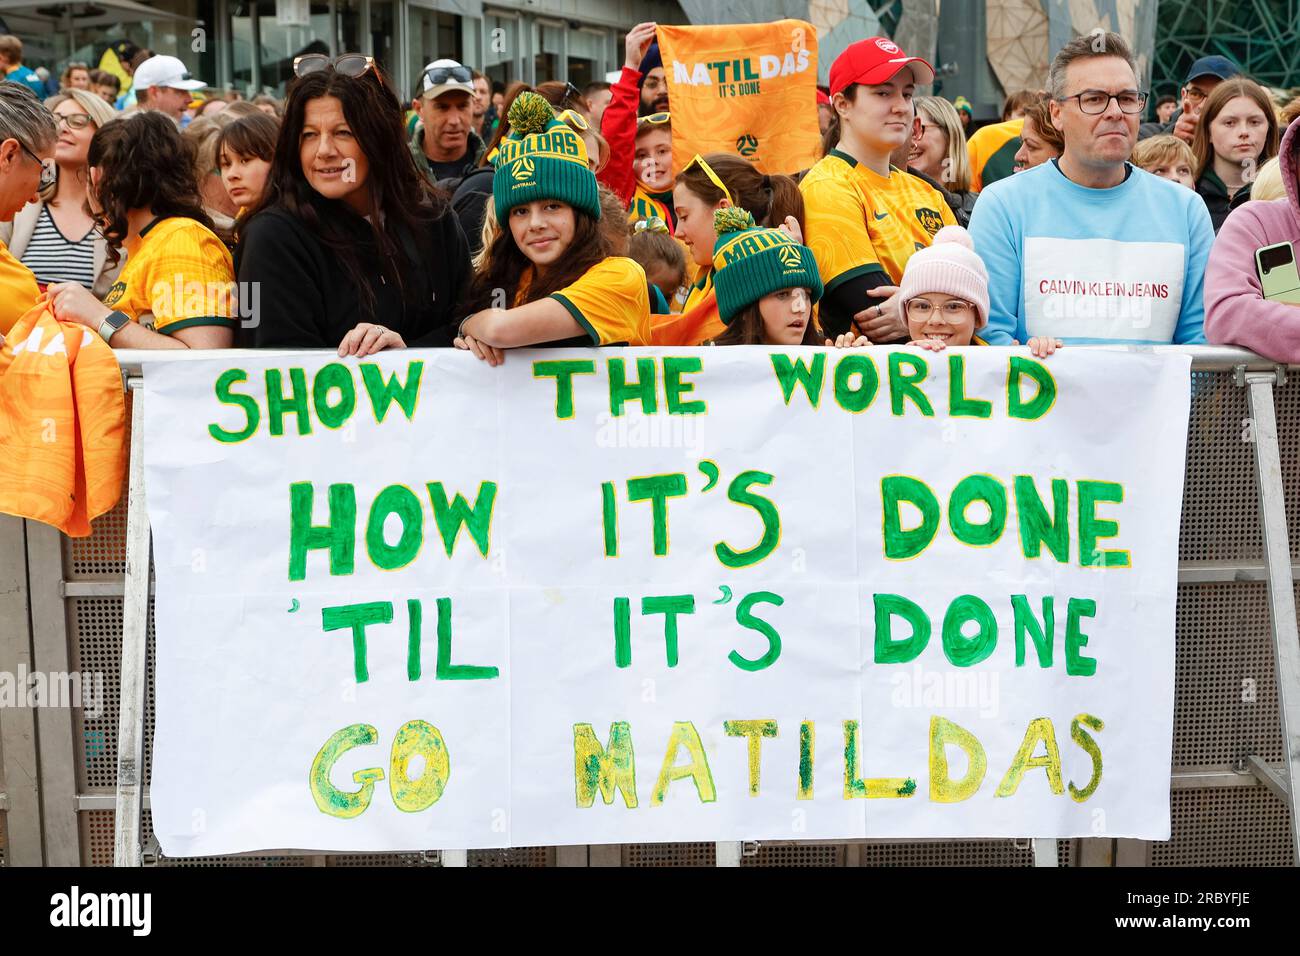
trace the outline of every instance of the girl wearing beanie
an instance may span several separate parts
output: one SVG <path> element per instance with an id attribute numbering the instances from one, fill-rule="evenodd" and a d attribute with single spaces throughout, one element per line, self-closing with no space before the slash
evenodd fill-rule
<path id="1" fill-rule="evenodd" d="M 600 229 L 601 210 L 596 178 L 589 167 L 584 142 L 576 132 L 556 119 L 548 103 L 535 93 L 520 93 L 508 112 L 511 134 L 500 142 L 493 180 L 494 213 L 501 225 L 472 284 L 468 299 L 470 315 L 461 323 L 456 345 L 495 366 L 503 361 L 502 349 L 531 346 L 649 345 L 649 294 L 644 270 L 631 259 L 612 255 L 608 231 Z"/>
<path id="2" fill-rule="evenodd" d="M 778 346 L 834 344 L 823 339 L 812 316 L 813 305 L 821 298 L 823 286 L 812 251 L 782 230 L 757 227 L 750 212 L 733 206 L 720 209 L 714 214 L 716 234 L 712 264 L 718 313 L 726 329 L 710 343 L 718 345 L 760 344 Z M 867 338 L 844 335 L 835 344 L 842 346 L 869 344 Z"/>
<path id="3" fill-rule="evenodd" d="M 937 352 L 948 346 L 987 345 L 975 333 L 987 324 L 989 308 L 988 276 L 983 262 L 974 250 L 971 238 L 964 228 L 955 225 L 942 228 L 936 234 L 932 245 L 913 254 L 906 265 L 899 292 L 900 306 L 906 318 L 911 345 Z M 1038 358 L 1045 358 L 1063 345 L 1059 339 L 1036 337 L 1029 340 L 1030 351 Z"/>

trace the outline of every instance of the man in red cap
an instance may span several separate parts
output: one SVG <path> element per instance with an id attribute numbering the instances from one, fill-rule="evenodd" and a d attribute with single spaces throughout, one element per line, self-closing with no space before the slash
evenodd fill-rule
<path id="1" fill-rule="evenodd" d="M 825 287 L 819 313 L 825 333 L 833 337 L 854 328 L 877 343 L 907 341 L 907 324 L 897 305 L 898 284 L 909 256 L 918 249 L 927 247 L 941 226 L 957 224 L 947 203 L 931 185 L 890 166 L 890 154 L 908 141 L 913 127 L 915 86 L 932 84 L 935 72 L 924 59 L 908 55 L 886 37 L 874 37 L 851 44 L 832 64 L 829 90 L 833 115 L 826 135 L 835 146 L 807 173 L 800 186 L 805 201 L 806 243 L 814 252 Z"/>

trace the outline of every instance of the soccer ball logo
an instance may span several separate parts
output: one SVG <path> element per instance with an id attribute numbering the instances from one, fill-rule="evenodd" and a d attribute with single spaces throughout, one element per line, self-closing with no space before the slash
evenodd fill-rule
<path id="1" fill-rule="evenodd" d="M 789 269 L 795 269 L 802 268 L 802 257 L 799 249 L 793 246 L 784 246 L 779 251 L 779 258 L 783 266 Z"/>
<path id="2" fill-rule="evenodd" d="M 535 170 L 534 164 L 531 159 L 524 157 L 517 161 L 511 174 L 516 181 L 523 181 L 533 177 Z"/>

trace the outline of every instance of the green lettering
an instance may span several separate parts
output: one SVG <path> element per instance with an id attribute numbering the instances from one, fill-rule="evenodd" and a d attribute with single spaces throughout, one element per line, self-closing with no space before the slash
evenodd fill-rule
<path id="1" fill-rule="evenodd" d="M 1012 356 L 1009 361 L 1007 385 L 1008 417 L 1029 421 L 1040 419 L 1053 407 L 1058 388 L 1049 370 L 1041 363 L 1019 356 Z M 1038 390 L 1029 402 L 1022 401 L 1021 387 L 1022 377 L 1027 377 L 1035 382 Z"/>
<path id="2" fill-rule="evenodd" d="M 949 357 L 949 380 L 950 402 L 949 412 L 951 417 L 966 417 L 988 419 L 992 414 L 992 404 L 989 400 L 967 398 L 965 392 L 965 367 L 964 356 L 952 353 Z"/>
<path id="3" fill-rule="evenodd" d="M 326 632 L 345 629 L 350 630 L 353 642 L 355 679 L 357 683 L 368 682 L 367 649 L 365 629 L 369 624 L 391 623 L 393 616 L 393 606 L 391 602 L 371 602 L 322 608 L 322 629 Z"/>
<path id="4" fill-rule="evenodd" d="M 284 415 L 289 414 L 295 415 L 298 435 L 307 435 L 311 433 L 311 425 L 309 411 L 309 398 L 304 369 L 298 368 L 289 369 L 291 393 L 287 398 L 283 393 L 283 381 L 281 369 L 266 369 L 265 376 L 267 396 L 269 432 L 272 436 L 282 436 L 284 432 Z"/>
<path id="5" fill-rule="evenodd" d="M 317 417 L 326 428 L 337 429 L 353 414 L 356 402 L 356 393 L 352 373 L 347 367 L 339 363 L 331 363 L 322 367 L 316 374 L 312 386 L 313 402 Z M 339 401 L 333 405 L 329 405 L 329 394 L 332 389 L 339 389 Z"/>
<path id="6" fill-rule="evenodd" d="M 1022 552 L 1026 558 L 1039 558 L 1044 544 L 1059 563 L 1068 563 L 1070 538 L 1068 515 L 1068 483 L 1063 479 L 1052 479 L 1053 514 L 1049 516 L 1039 495 L 1033 477 L 1026 475 L 1017 475 L 1013 483 Z"/>
<path id="7" fill-rule="evenodd" d="M 964 544 L 981 547 L 990 546 L 1000 538 L 1005 527 L 1007 512 L 1006 491 L 1002 484 L 989 475 L 969 475 L 960 481 L 949 498 L 949 525 L 955 537 Z M 982 524 L 974 524 L 967 519 L 966 510 L 976 501 L 984 501 L 990 512 L 988 520 Z"/>
<path id="8" fill-rule="evenodd" d="M 643 414 L 652 415 L 657 412 L 656 367 L 654 358 L 646 357 L 636 359 L 638 380 L 630 383 L 626 381 L 626 366 L 623 358 L 608 359 L 610 412 L 613 417 L 623 416 L 625 403 L 639 399 Z"/>
<path id="9" fill-rule="evenodd" d="M 731 501 L 755 509 L 763 523 L 763 532 L 757 544 L 747 551 L 737 551 L 724 542 L 715 544 L 715 553 L 719 561 L 725 566 L 733 569 L 746 567 L 756 564 L 771 554 L 779 544 L 781 531 L 781 521 L 779 512 L 772 500 L 766 497 L 751 493 L 749 489 L 755 485 L 770 485 L 775 478 L 770 474 L 749 469 L 736 476 L 729 485 L 728 497 Z"/>
<path id="10" fill-rule="evenodd" d="M 1096 616 L 1096 601 L 1091 599 L 1072 598 L 1068 601 L 1065 641 L 1065 651 L 1066 671 L 1069 676 L 1093 676 L 1096 671 L 1096 660 L 1082 655 L 1081 650 L 1088 644 L 1088 636 L 1081 631 L 1081 618 L 1091 618 Z"/>
<path id="11" fill-rule="evenodd" d="M 671 497 L 681 497 L 687 495 L 688 489 L 685 475 L 681 473 L 673 473 L 628 479 L 627 483 L 628 499 L 631 503 L 650 499 L 652 506 L 653 553 L 657 556 L 667 555 L 669 544 L 669 538 L 667 508 L 667 499 Z"/>
<path id="12" fill-rule="evenodd" d="M 533 378 L 552 377 L 556 379 L 556 393 L 555 412 L 556 418 L 562 420 L 574 418 L 574 399 L 573 378 L 574 374 L 595 374 L 595 362 L 591 360 L 549 360 L 533 362 Z"/>
<path id="13" fill-rule="evenodd" d="M 310 481 L 290 484 L 291 506 L 289 576 L 290 581 L 303 580 L 306 575 L 306 557 L 309 550 L 329 549 L 329 566 L 331 575 L 348 575 L 354 572 L 356 516 L 355 488 L 350 484 L 333 484 L 329 486 L 329 517 L 327 526 L 316 526 L 311 523 L 314 504 L 314 485 Z"/>
<path id="14" fill-rule="evenodd" d="M 1042 598 L 1042 614 L 1043 622 L 1041 626 L 1029 605 L 1027 596 L 1023 594 L 1011 595 L 1014 619 L 1015 639 L 1015 664 L 1018 668 L 1024 665 L 1026 645 L 1025 638 L 1027 633 L 1032 641 L 1036 650 L 1039 663 L 1042 668 L 1049 668 L 1053 665 L 1054 649 L 1054 598 L 1049 595 Z"/>
<path id="15" fill-rule="evenodd" d="M 834 393 L 838 405 L 848 411 L 858 413 L 869 407 L 878 392 L 879 376 L 875 364 L 868 356 L 856 353 L 848 353 L 836 365 L 834 376 Z M 851 384 L 854 376 L 857 376 L 857 387 Z"/>
<path id="16" fill-rule="evenodd" d="M 256 400 L 250 396 L 233 393 L 230 386 L 248 380 L 247 371 L 240 369 L 229 369 L 220 375 L 215 384 L 216 399 L 223 404 L 237 406 L 243 410 L 245 417 L 244 427 L 238 431 L 229 431 L 214 423 L 208 426 L 209 434 L 219 442 L 228 443 L 242 442 L 252 436 L 257 430 L 260 420 L 260 410 Z"/>
<path id="17" fill-rule="evenodd" d="M 979 663 L 989 657 L 996 647 L 998 630 L 996 618 L 988 604 L 976 596 L 967 594 L 954 599 L 945 613 L 942 639 L 945 656 L 955 667 L 966 667 Z M 962 628 L 969 621 L 977 622 L 979 629 L 974 637 L 965 637 Z"/>
<path id="18" fill-rule="evenodd" d="M 812 408 L 818 407 L 824 380 L 826 361 L 826 352 L 819 352 L 813 355 L 811 366 L 807 365 L 802 356 L 793 362 L 788 354 L 780 353 L 770 353 L 770 359 L 786 405 L 790 404 L 796 385 L 801 386 Z"/>
<path id="19" fill-rule="evenodd" d="M 693 614 L 695 610 L 694 595 L 649 596 L 642 598 L 641 611 L 643 616 L 661 613 L 665 615 L 664 630 L 667 664 L 669 668 L 677 667 L 679 657 L 678 626 L 677 614 Z M 630 649 L 628 655 L 630 659 Z"/>
<path id="20" fill-rule="evenodd" d="M 939 525 L 941 510 L 940 505 L 932 490 L 920 480 L 905 475 L 891 475 L 881 479 L 883 514 L 883 538 L 885 555 L 888 560 L 906 560 L 921 554 L 932 542 Z M 899 504 L 906 500 L 920 509 L 922 517 L 920 525 L 912 529 L 903 529 Z"/>
<path id="21" fill-rule="evenodd" d="M 1078 485 L 1078 528 L 1080 564 L 1085 567 L 1130 567 L 1130 553 L 1126 550 L 1101 550 L 1098 543 L 1100 539 L 1114 537 L 1119 533 L 1119 522 L 1097 517 L 1096 508 L 1098 503 L 1122 503 L 1124 498 L 1123 486 L 1117 483 L 1106 481 L 1079 480 Z"/>
<path id="22" fill-rule="evenodd" d="M 928 398 L 918 385 L 926 379 L 928 372 L 928 364 L 922 357 L 899 351 L 891 351 L 888 358 L 891 405 L 891 411 L 894 416 L 902 416 L 904 399 L 910 399 L 924 416 L 933 417 L 934 413 L 933 408 Z M 910 373 L 904 371 L 904 365 L 911 369 Z"/>
<path id="23" fill-rule="evenodd" d="M 437 598 L 436 604 L 438 613 L 437 636 L 438 643 L 436 671 L 436 680 L 474 680 L 493 679 L 498 677 L 499 671 L 496 666 L 460 665 L 451 663 L 452 649 L 452 605 L 450 597 Z"/>
<path id="24" fill-rule="evenodd" d="M 424 361 L 414 360 L 409 363 L 406 383 L 400 382 L 396 372 L 386 379 L 378 365 L 371 363 L 364 363 L 359 366 L 363 383 L 369 397 L 375 418 L 379 424 L 383 422 L 392 403 L 396 402 L 409 422 L 412 418 L 417 404 Z"/>
<path id="25" fill-rule="evenodd" d="M 391 485 L 383 489 L 376 497 L 369 512 L 366 534 L 367 549 L 373 563 L 381 570 L 392 571 L 405 566 L 415 559 L 422 545 L 423 537 L 423 516 L 419 499 L 411 489 L 401 485 Z M 383 535 L 386 522 L 390 514 L 396 514 L 400 518 L 401 531 L 396 545 L 389 545 Z"/>
<path id="26" fill-rule="evenodd" d="M 490 548 L 490 534 L 497 484 L 490 481 L 482 481 L 479 486 L 474 505 L 470 506 L 459 491 L 449 504 L 443 482 L 430 482 L 427 486 L 435 521 L 442 539 L 447 557 L 451 557 L 462 528 L 467 530 L 481 555 L 486 558 Z"/>
<path id="27" fill-rule="evenodd" d="M 772 665 L 778 658 L 781 652 L 782 643 L 780 635 L 772 625 L 751 613 L 752 606 L 759 603 L 767 603 L 780 607 L 785 600 L 774 592 L 759 591 L 747 595 L 738 605 L 736 611 L 736 620 L 741 626 L 761 634 L 768 640 L 768 649 L 761 658 L 754 660 L 747 659 L 733 649 L 727 657 L 737 667 L 750 672 L 761 670 Z"/>
<path id="28" fill-rule="evenodd" d="M 702 360 L 695 356 L 669 356 L 663 358 L 664 376 L 664 385 L 668 414 L 681 415 L 705 414 L 707 407 L 703 400 L 682 400 L 682 396 L 694 390 L 695 383 L 682 381 L 682 375 L 702 372 Z"/>
<path id="29" fill-rule="evenodd" d="M 879 664 L 907 663 L 918 657 L 926 646 L 931 635 L 931 623 L 928 616 L 921 607 L 909 599 L 893 594 L 874 594 L 873 598 L 874 614 L 874 661 Z M 892 620 L 894 616 L 903 617 L 911 626 L 912 634 L 903 640 L 894 640 L 892 630 Z"/>

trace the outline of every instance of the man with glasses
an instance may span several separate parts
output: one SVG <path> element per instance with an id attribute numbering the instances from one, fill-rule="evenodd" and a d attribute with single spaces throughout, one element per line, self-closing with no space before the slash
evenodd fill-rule
<path id="1" fill-rule="evenodd" d="M 53 184 L 53 157 L 58 131 L 53 117 L 30 90 L 20 84 L 0 83 L 0 222 L 9 223 L 26 204 L 37 200 L 39 190 Z M 4 245 L 0 243 L 0 335 L 7 334 L 16 320 L 35 304 L 39 292 L 34 275 L 13 256 Z"/>
<path id="2" fill-rule="evenodd" d="M 437 186 L 451 193 L 477 164 L 484 149 L 483 141 L 473 128 L 473 117 L 475 89 L 471 70 L 453 59 L 438 59 L 426 66 L 417 85 L 417 95 L 411 107 L 421 119 L 411 138 L 410 148 L 418 168 Z"/>
<path id="3" fill-rule="evenodd" d="M 1203 275 L 1214 236 L 1206 205 L 1189 190 L 1129 165 L 1146 96 L 1138 87 L 1132 55 L 1121 37 L 1111 32 L 1099 37 L 1088 34 L 1068 43 L 1053 60 L 1048 79 L 1052 124 L 1063 133 L 1064 151 L 1060 157 L 986 187 L 975 206 L 969 230 L 990 274 L 990 318 L 984 337 L 991 344 L 1024 343 L 1037 335 L 1076 343 L 1203 344 Z"/>
<path id="4" fill-rule="evenodd" d="M 1180 93 L 1181 98 L 1178 110 L 1167 121 L 1142 124 L 1139 131 L 1139 139 L 1145 139 L 1155 135 L 1172 134 L 1192 145 L 1200 110 L 1209 94 L 1224 80 L 1237 76 L 1240 72 L 1236 65 L 1223 56 L 1213 55 L 1199 58 L 1190 67 Z"/>

